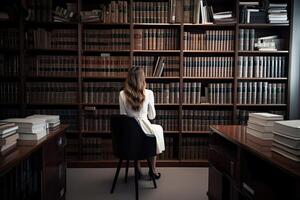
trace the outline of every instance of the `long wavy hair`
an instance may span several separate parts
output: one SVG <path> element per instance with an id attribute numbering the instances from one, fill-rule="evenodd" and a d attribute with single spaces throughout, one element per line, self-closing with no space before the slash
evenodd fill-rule
<path id="1" fill-rule="evenodd" d="M 132 109 L 136 111 L 140 110 L 141 107 L 145 99 L 145 95 L 144 93 L 146 86 L 146 84 L 144 72 L 142 68 L 134 66 L 129 69 L 125 83 L 125 87 L 124 90 L 126 98 L 126 102 Z"/>

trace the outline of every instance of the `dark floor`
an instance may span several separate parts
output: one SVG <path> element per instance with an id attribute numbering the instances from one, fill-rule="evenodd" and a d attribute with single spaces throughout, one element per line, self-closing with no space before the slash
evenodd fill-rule
<path id="1" fill-rule="evenodd" d="M 128 183 L 125 185 L 124 178 L 124 169 L 121 170 L 114 194 L 109 193 L 115 172 L 115 168 L 69 168 L 67 171 L 67 200 L 135 200 L 135 195 L 134 184 L 133 169 L 130 167 Z M 161 172 L 162 176 L 157 182 L 158 188 L 156 189 L 153 188 L 153 184 L 146 175 L 143 180 L 139 180 L 139 192 L 141 200 L 206 200 L 208 199 L 206 195 L 208 182 L 208 168 L 170 168 L 158 168 L 158 171 Z M 147 170 L 143 168 L 143 172 L 146 174 Z"/>

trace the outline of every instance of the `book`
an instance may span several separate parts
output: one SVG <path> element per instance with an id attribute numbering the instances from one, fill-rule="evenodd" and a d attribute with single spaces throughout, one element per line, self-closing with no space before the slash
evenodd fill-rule
<path id="1" fill-rule="evenodd" d="M 274 132 L 275 130 L 278 134 L 279 133 L 292 137 L 296 138 L 300 138 L 300 120 L 286 120 L 284 121 L 279 121 L 274 123 Z"/>
<path id="2" fill-rule="evenodd" d="M 277 153 L 291 160 L 298 162 L 300 162 L 300 156 L 292 154 L 286 151 L 282 150 L 282 149 L 275 146 L 272 146 L 271 149 L 272 151 Z"/>
<path id="3" fill-rule="evenodd" d="M 14 123 L 6 123 L 0 122 L 0 135 L 3 135 L 17 130 L 18 129 L 18 125 L 17 127 Z"/>
<path id="4" fill-rule="evenodd" d="M 253 136 L 254 136 L 263 140 L 272 140 L 273 138 L 273 133 L 271 132 L 262 132 L 258 130 L 251 128 L 248 126 L 247 127 L 247 133 L 252 135 Z"/>
<path id="5" fill-rule="evenodd" d="M 47 135 L 48 134 L 44 131 L 40 131 L 42 132 L 30 133 L 19 133 L 19 136 L 18 140 L 39 140 Z"/>
<path id="6" fill-rule="evenodd" d="M 15 131 L 15 133 L 7 137 L 0 139 L 0 146 L 2 146 L 9 145 L 9 146 L 14 143 L 15 143 L 15 142 L 19 137 L 19 136 Z"/>
<path id="7" fill-rule="evenodd" d="M 273 133 L 274 133 L 274 137 L 273 141 L 274 141 L 281 144 L 291 148 L 298 149 L 300 149 L 300 138 L 296 138 L 289 136 L 279 133 L 274 130 Z"/>

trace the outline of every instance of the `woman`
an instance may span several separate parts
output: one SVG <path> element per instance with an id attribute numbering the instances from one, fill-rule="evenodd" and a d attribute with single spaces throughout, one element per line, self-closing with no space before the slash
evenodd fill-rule
<path id="1" fill-rule="evenodd" d="M 132 117 L 136 118 L 144 132 L 148 135 L 154 135 L 156 138 L 157 154 L 163 153 L 161 152 L 165 150 L 165 148 L 163 133 L 163 128 L 159 125 L 149 123 L 151 122 L 147 119 L 154 119 L 156 115 L 154 104 L 154 100 L 153 91 L 146 89 L 146 85 L 144 72 L 142 68 L 138 67 L 131 67 L 128 72 L 128 74 L 125 83 L 125 88 L 120 93 L 119 98 L 120 110 L 120 114 L 125 114 Z M 152 168 L 154 175 L 156 179 L 160 178 L 161 174 L 156 172 L 156 156 L 151 158 Z M 139 163 L 139 170 L 141 173 L 140 167 Z"/>

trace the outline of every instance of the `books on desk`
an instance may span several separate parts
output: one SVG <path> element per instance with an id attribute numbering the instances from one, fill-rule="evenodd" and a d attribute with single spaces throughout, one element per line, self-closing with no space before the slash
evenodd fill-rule
<path id="1" fill-rule="evenodd" d="M 46 122 L 46 128 L 51 130 L 55 130 L 60 124 L 60 119 L 59 115 L 47 115 L 36 114 L 29 116 L 26 118 L 32 119 L 36 119 L 36 118 L 40 119 L 44 119 Z"/>
<path id="2" fill-rule="evenodd" d="M 269 113 L 250 113 L 249 116 L 248 124 L 247 129 L 247 133 L 251 134 L 251 135 L 261 139 L 264 140 L 272 140 L 273 138 L 273 134 L 272 129 L 273 131 L 274 122 L 277 121 L 283 120 L 283 116 Z"/>
<path id="3" fill-rule="evenodd" d="M 17 140 L 19 136 L 17 133 L 18 126 L 17 126 L 13 123 L 0 123 L 0 153 L 8 151 L 16 146 Z"/>
<path id="4" fill-rule="evenodd" d="M 46 136 L 47 132 L 46 131 L 46 121 L 45 119 L 35 118 L 32 119 L 28 118 L 11 118 L 9 119 L 1 120 L 1 122 L 12 123 L 14 123 L 20 128 L 16 131 L 19 133 L 19 137 L 18 140 L 38 140 L 45 136 Z"/>
<path id="5" fill-rule="evenodd" d="M 272 145 L 272 151 L 276 152 L 290 159 L 295 161 L 300 162 L 300 120 L 286 120 L 288 121 L 283 121 L 275 122 L 273 131 L 274 135 L 274 137 Z"/>

